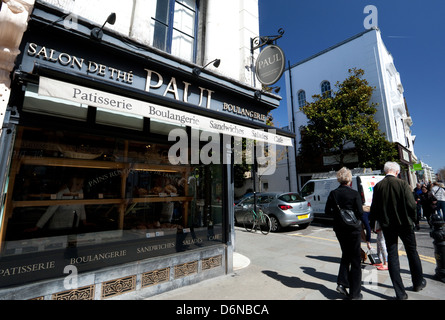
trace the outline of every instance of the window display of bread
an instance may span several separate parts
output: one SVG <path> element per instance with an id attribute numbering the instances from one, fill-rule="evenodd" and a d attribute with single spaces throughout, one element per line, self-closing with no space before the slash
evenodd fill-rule
<path id="1" fill-rule="evenodd" d="M 153 194 L 158 194 L 163 192 L 164 191 L 163 189 L 165 188 L 158 186 L 152 188 L 150 193 Z"/>
<path id="2" fill-rule="evenodd" d="M 172 193 L 176 194 L 177 192 L 177 188 L 171 184 L 167 184 L 169 185 L 165 186 L 164 191 L 165 192 L 168 194 L 172 194 Z"/>

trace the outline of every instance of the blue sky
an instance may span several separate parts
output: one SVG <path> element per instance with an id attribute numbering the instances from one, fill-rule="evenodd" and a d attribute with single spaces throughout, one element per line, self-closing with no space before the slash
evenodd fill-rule
<path id="1" fill-rule="evenodd" d="M 278 40 L 278 45 L 285 51 L 286 59 L 292 65 L 348 38 L 365 30 L 363 22 L 368 15 L 363 12 L 366 5 L 374 5 L 378 10 L 378 26 L 382 33 L 382 39 L 394 58 L 394 63 L 400 75 L 409 111 L 413 121 L 412 134 L 416 136 L 414 150 L 418 158 L 432 167 L 436 171 L 445 167 L 445 100 L 441 97 L 445 92 L 444 84 L 445 72 L 445 1 L 441 0 L 327 0 L 259 0 L 260 20 L 260 36 L 276 35 L 279 28 L 283 28 L 285 32 L 284 36 Z M 283 98 L 279 108 L 273 112 L 274 124 L 278 127 L 286 126 L 288 123 L 284 75 L 276 85 L 281 87 L 280 94 Z"/>

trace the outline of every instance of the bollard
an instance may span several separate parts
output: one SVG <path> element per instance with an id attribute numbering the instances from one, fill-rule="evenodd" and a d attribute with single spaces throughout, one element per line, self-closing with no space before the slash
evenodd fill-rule
<path id="1" fill-rule="evenodd" d="M 434 245 L 436 264 L 435 274 L 435 278 L 440 281 L 445 283 L 445 233 L 443 227 L 445 223 L 441 216 L 437 214 L 433 214 L 431 218 L 431 222 L 433 226 L 433 230 L 430 232 L 430 236 L 434 239 L 433 243 Z"/>

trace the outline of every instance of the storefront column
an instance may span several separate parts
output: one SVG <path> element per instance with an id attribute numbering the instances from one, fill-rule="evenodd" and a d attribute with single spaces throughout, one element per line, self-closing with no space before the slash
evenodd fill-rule
<path id="1" fill-rule="evenodd" d="M 14 136 L 13 129 L 8 128 L 4 130 L 0 131 L 0 204 L 4 204 L 6 195 L 6 190 L 8 179 L 7 179 L 10 168 L 11 156 L 13 145 Z M 3 239 L 4 225 L 5 215 L 1 206 L 0 207 L 0 239 Z M 0 244 L 0 250 L 2 249 Z"/>
<path id="2" fill-rule="evenodd" d="M 0 133 L 1 131 L 5 116 L 10 94 L 10 73 L 13 69 L 15 60 L 20 52 L 18 49 L 24 33 L 27 27 L 27 23 L 29 16 L 34 4 L 34 0 L 25 0 L 3 1 L 0 12 L 0 96 Z"/>

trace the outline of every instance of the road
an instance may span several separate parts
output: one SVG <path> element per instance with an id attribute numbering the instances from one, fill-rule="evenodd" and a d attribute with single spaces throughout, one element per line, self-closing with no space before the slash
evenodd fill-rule
<path id="1" fill-rule="evenodd" d="M 298 227 L 287 228 L 280 233 L 291 236 L 299 236 L 324 238 L 331 240 L 336 240 L 335 234 L 332 230 L 332 224 L 329 220 L 319 219 L 315 219 L 307 229 L 303 230 L 299 230 Z M 422 260 L 428 262 L 435 263 L 433 239 L 430 236 L 430 228 L 426 221 L 420 221 L 420 230 L 415 232 L 416 236 L 418 252 Z M 373 232 L 371 242 L 373 249 L 377 249 L 376 240 L 376 235 Z M 402 250 L 400 254 L 404 253 Z"/>

